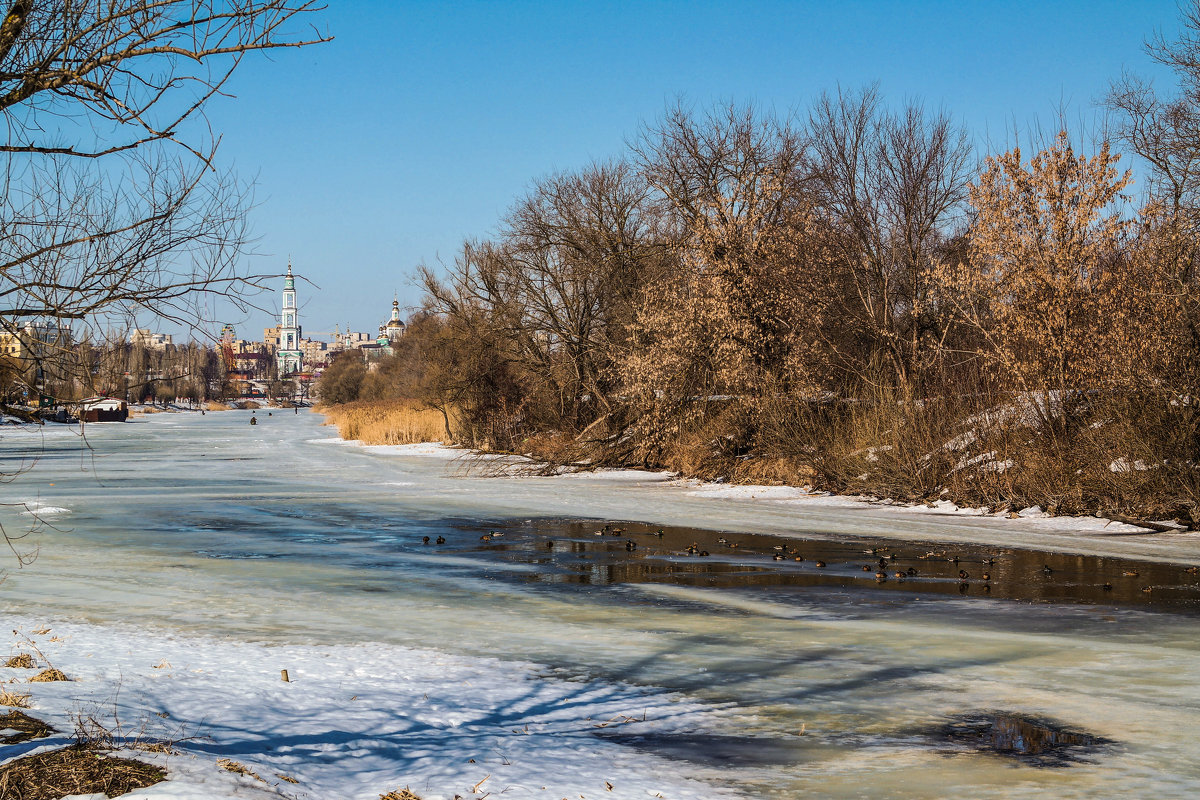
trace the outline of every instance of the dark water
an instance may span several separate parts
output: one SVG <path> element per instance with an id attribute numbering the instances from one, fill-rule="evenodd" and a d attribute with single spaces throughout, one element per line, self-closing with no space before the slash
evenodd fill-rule
<path id="1" fill-rule="evenodd" d="M 441 526 L 427 545 L 414 535 L 404 546 L 537 566 L 537 571 L 520 578 L 533 583 L 605 585 L 629 583 L 666 583 L 716 588 L 794 587 L 913 593 L 1039 603 L 1093 604 L 1150 608 L 1185 613 L 1200 613 L 1200 570 L 1169 564 L 1004 548 L 877 540 L 782 539 L 770 536 L 603 520 L 542 519 L 498 525 L 461 521 L 448 529 Z M 445 537 L 445 544 L 436 544 L 437 534 Z"/>

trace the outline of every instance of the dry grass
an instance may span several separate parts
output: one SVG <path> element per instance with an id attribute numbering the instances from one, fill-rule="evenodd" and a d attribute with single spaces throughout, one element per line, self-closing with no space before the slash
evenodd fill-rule
<path id="1" fill-rule="evenodd" d="M 439 411 L 422 407 L 410 401 L 400 400 L 385 400 L 381 401 L 363 401 L 331 406 L 322 406 L 318 410 L 327 416 L 326 424 L 336 425 L 341 438 L 377 445 L 388 445 L 443 441 L 447 440 L 444 419 Z M 457 422 L 453 413 L 451 417 L 452 432 Z"/>
<path id="2" fill-rule="evenodd" d="M 36 667 L 36 662 L 32 655 L 28 653 L 21 653 L 11 657 L 3 664 L 7 668 L 14 668 L 31 669 Z"/>
<path id="3" fill-rule="evenodd" d="M 162 769 L 135 760 L 120 758 L 77 745 L 16 759 L 0 768 L 0 798 L 7 800 L 57 800 L 66 796 L 99 793 L 109 797 L 114 797 L 161 782 L 166 776 Z"/>
<path id="4" fill-rule="evenodd" d="M 241 763 L 228 758 L 218 758 L 217 765 L 224 770 L 249 777 L 265 783 L 267 782 L 260 776 Z"/>
<path id="5" fill-rule="evenodd" d="M 1032 396 L 966 385 L 960 391 L 919 398 L 892 392 L 861 393 L 853 402 L 835 402 L 771 409 L 766 424 L 767 452 L 789 456 L 798 464 L 809 463 L 815 472 L 812 483 L 822 489 L 920 501 L 944 499 L 963 505 L 1000 509 L 1037 506 L 1056 514 L 1115 514 L 1151 519 L 1176 519 L 1190 526 L 1200 525 L 1200 469 L 1193 460 L 1200 437 L 1200 411 L 1166 396 L 1135 396 L 1078 391 L 1062 402 L 1055 401 L 1052 413 L 1035 413 Z M 744 469 L 765 455 L 757 452 Z M 683 464 L 684 469 L 699 471 L 696 464 Z"/>
<path id="6" fill-rule="evenodd" d="M 0 736 L 0 743 L 7 744 L 15 744 L 33 739 L 46 737 L 55 732 L 53 728 L 40 720 L 31 717 L 19 711 L 11 711 L 0 716 L 0 730 L 13 730 L 13 733 Z"/>
<path id="7" fill-rule="evenodd" d="M 204 410 L 209 411 L 219 411 L 232 410 L 233 406 L 222 402 L 209 400 L 205 402 L 203 405 Z"/>
<path id="8" fill-rule="evenodd" d="M 0 706 L 19 708 L 29 708 L 31 695 L 27 693 L 20 693 L 11 691 L 6 686 L 0 689 Z"/>
<path id="9" fill-rule="evenodd" d="M 56 668 L 49 668 L 28 679 L 31 682 L 50 682 L 71 681 L 64 673 Z"/>
<path id="10" fill-rule="evenodd" d="M 380 795 L 380 800 L 421 800 L 421 798 L 406 787 L 406 788 L 393 791 Z"/>

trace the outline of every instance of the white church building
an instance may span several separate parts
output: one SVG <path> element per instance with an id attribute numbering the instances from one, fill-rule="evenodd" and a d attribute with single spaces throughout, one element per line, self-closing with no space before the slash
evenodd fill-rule
<path id="1" fill-rule="evenodd" d="M 303 352 L 301 348 L 301 329 L 299 324 L 293 273 L 291 264 L 289 260 L 284 283 L 278 342 L 277 361 L 278 372 L 281 377 L 303 371 Z"/>

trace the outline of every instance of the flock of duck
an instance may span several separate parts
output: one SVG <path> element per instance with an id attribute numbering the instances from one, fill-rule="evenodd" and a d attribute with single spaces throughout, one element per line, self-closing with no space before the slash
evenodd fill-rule
<path id="1" fill-rule="evenodd" d="M 879 582 L 886 582 L 899 556 L 895 553 L 889 552 L 884 548 L 873 548 L 863 552 L 878 557 L 877 564 L 861 566 L 863 572 L 875 570 L 874 577 Z M 772 560 L 802 562 L 807 561 L 797 548 L 780 544 L 773 546 Z M 606 536 L 623 537 L 626 530 L 606 523 L 602 528 L 594 531 L 594 536 Z M 694 542 L 676 555 L 710 557 L 710 552 Z M 905 569 L 895 569 L 889 577 L 899 580 L 917 577 L 920 573 L 915 567 L 910 566 Z M 741 547 L 741 543 L 721 535 L 716 543 L 734 552 Z M 957 574 L 960 581 L 969 582 L 973 577 L 964 569 L 960 569 Z M 638 545 L 634 539 L 626 539 L 625 548 L 629 551 L 637 551 Z M 985 569 L 978 577 L 987 585 L 991 580 L 990 572 Z M 988 557 L 981 562 L 986 569 L 994 566 L 996 559 Z M 817 569 L 827 568 L 826 561 L 818 559 L 812 562 Z M 945 555 L 931 552 L 917 558 L 924 560 Z M 962 560 L 956 556 L 950 556 L 946 560 L 958 566 Z M 653 533 L 661 539 L 665 534 L 662 528 Z M 1046 575 L 1054 571 L 1048 565 L 1043 568 Z M 546 544 L 549 549 L 554 549 L 554 543 L 552 539 Z"/>
<path id="2" fill-rule="evenodd" d="M 973 574 L 965 568 L 966 560 L 945 552 L 930 551 L 922 555 L 906 557 L 902 560 L 944 562 L 958 568 L 957 577 L 962 591 L 974 582 L 978 582 L 985 593 L 990 592 L 993 568 L 997 561 L 992 555 L 970 563 L 979 563 L 980 570 Z M 873 573 L 876 582 L 882 583 L 892 580 L 903 582 L 920 576 L 921 572 L 914 566 L 901 567 L 897 562 L 902 557 L 884 546 L 862 551 L 873 558 L 872 562 L 861 565 L 861 572 Z M 639 546 L 637 540 L 625 538 L 626 530 L 609 523 L 594 531 L 595 537 L 625 537 L 624 548 L 630 552 L 637 551 Z M 775 561 L 806 562 L 805 558 L 797 548 L 782 544 L 772 546 L 771 558 Z M 711 553 L 695 541 L 681 551 L 676 551 L 675 555 L 702 558 L 710 557 Z M 731 540 L 725 536 L 720 536 L 715 543 L 731 553 L 736 552 L 742 547 L 741 542 Z M 479 537 L 481 542 L 487 543 L 505 536 L 503 531 L 491 530 Z M 828 565 L 825 560 L 815 559 L 810 562 L 816 569 L 826 569 Z M 1044 564 L 1040 572 L 1048 578 L 1056 572 L 1050 565 Z M 1132 568 L 1122 571 L 1123 577 L 1136 578 L 1140 573 Z M 1200 574 L 1200 567 L 1194 566 L 1183 570 L 1190 575 Z M 1113 590 L 1113 582 L 1105 581 L 1101 587 L 1106 593 Z M 555 539 L 548 539 L 545 547 L 552 552 L 556 547 Z M 664 530 L 660 528 L 649 534 L 661 539 L 665 536 Z M 438 545 L 446 544 L 445 537 L 439 535 L 434 542 Z M 936 579 L 944 576 L 937 574 L 942 571 L 934 569 L 929 577 Z M 1155 591 L 1153 586 L 1144 586 L 1141 591 L 1148 593 Z M 431 536 L 423 536 L 423 545 L 430 545 Z"/>

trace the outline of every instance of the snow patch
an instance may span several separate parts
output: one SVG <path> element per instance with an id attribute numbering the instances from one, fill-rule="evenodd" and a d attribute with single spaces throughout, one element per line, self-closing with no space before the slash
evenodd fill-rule
<path id="1" fill-rule="evenodd" d="M 26 501 L 21 504 L 26 509 L 20 513 L 24 516 L 48 516 L 66 514 L 71 513 L 71 509 L 65 507 L 49 505 L 44 504 L 39 501 Z"/>
<path id="2" fill-rule="evenodd" d="M 537 665 L 385 644 L 278 646 L 150 631 L 121 625 L 47 624 L 5 617 L 9 630 L 51 630 L 35 637 L 40 651 L 73 679 L 67 684 L 27 684 L 34 697 L 31 713 L 61 731 L 72 731 L 71 714 L 82 711 L 101 721 L 118 719 L 147 738 L 179 739 L 177 755 L 127 753 L 167 768 L 168 780 L 129 796 L 149 800 L 185 800 L 265 797 L 371 798 L 405 785 L 427 800 L 465 795 L 486 776 L 493 793 L 515 796 L 644 798 L 650 791 L 677 800 L 738 797 L 722 787 L 721 771 L 640 753 L 596 734 L 603 730 L 632 735 L 669 736 L 736 724 L 731 711 L 656 688 L 595 679 L 556 680 Z M 262 778 L 265 784 L 219 768 L 218 757 L 235 760 Z M 62 733 L 44 741 L 47 748 L 65 745 L 70 737 Z"/>

